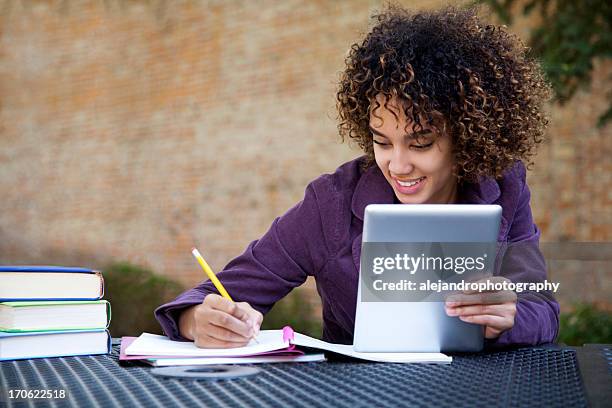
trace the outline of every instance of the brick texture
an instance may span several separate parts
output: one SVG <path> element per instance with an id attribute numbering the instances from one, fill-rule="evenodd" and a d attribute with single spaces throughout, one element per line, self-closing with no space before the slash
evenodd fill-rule
<path id="1" fill-rule="evenodd" d="M 309 180 L 360 154 L 357 149 L 339 143 L 335 123 L 334 90 L 347 48 L 367 30 L 368 16 L 382 4 L 374 1 L 203 1 L 199 2 L 133 1 L 84 2 L 80 1 L 8 1 L 0 3 L 0 192 L 0 262 L 102 265 L 110 260 L 125 260 L 151 268 L 191 286 L 203 277 L 189 251 L 196 244 L 217 271 L 267 229 L 273 219 L 299 201 Z M 610 128 L 595 129 L 596 119 L 608 105 L 605 94 L 610 88 L 611 64 L 598 63 L 592 89 L 581 92 L 566 107 L 550 106 L 552 124 L 529 177 L 534 215 L 546 241 L 611 241 L 612 168 Z M 609 289 L 602 289 L 601 281 L 610 276 L 593 274 L 595 299 L 609 299 Z M 413 7 L 433 7 L 442 2 L 410 2 Z"/>

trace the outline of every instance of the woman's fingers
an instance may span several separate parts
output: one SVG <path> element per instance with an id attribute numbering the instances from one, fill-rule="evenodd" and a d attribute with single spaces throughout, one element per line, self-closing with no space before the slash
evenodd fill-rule
<path id="1" fill-rule="evenodd" d="M 245 344 L 249 341 L 252 336 L 244 336 L 236 333 L 224 327 L 218 326 L 213 324 L 209 324 L 204 330 L 206 335 L 217 340 L 225 342 Z"/>
<path id="2" fill-rule="evenodd" d="M 211 309 L 208 313 L 208 317 L 207 321 L 212 325 L 223 328 L 245 338 L 250 338 L 253 334 L 253 329 L 251 325 L 245 321 L 240 320 L 232 315 L 225 312 L 214 309 Z"/>
<path id="3" fill-rule="evenodd" d="M 453 307 L 446 307 L 447 315 L 452 316 L 463 316 L 486 315 L 491 315 L 504 316 L 512 313 L 514 309 L 514 305 L 511 303 L 504 303 L 502 304 L 484 304 L 472 305 Z"/>
<path id="4" fill-rule="evenodd" d="M 514 326 L 514 321 L 516 313 L 516 308 L 517 296 L 515 292 L 508 290 L 500 290 L 488 292 L 466 291 L 448 296 L 445 303 L 445 307 L 447 315 L 452 316 L 456 316 L 464 322 L 481 325 L 485 327 L 485 338 L 496 338 L 504 331 L 510 329 Z M 490 277 L 486 279 L 492 282 L 499 282 L 508 281 L 508 279 L 501 277 Z"/>
<path id="5" fill-rule="evenodd" d="M 474 303 L 470 301 L 462 303 L 456 306 L 447 303 L 446 308 L 447 315 L 452 316 L 456 316 L 461 320 L 468 323 L 477 324 L 485 326 L 485 338 L 496 338 L 504 331 L 510 329 L 514 326 L 514 321 L 516 313 L 516 300 L 496 304 L 482 303 Z M 465 295 L 476 297 L 478 295 Z"/>
<path id="6" fill-rule="evenodd" d="M 258 334 L 260 326 L 263 320 L 263 315 L 245 302 L 236 303 L 217 294 L 208 294 L 202 303 L 194 308 L 191 315 L 186 314 L 186 319 L 193 315 L 193 329 L 184 331 L 193 333 L 194 342 L 198 347 L 213 348 L 239 347 L 248 344 L 251 339 Z"/>
<path id="7" fill-rule="evenodd" d="M 471 305 L 478 305 L 489 304 L 489 305 L 506 303 L 511 302 L 515 302 L 517 298 L 516 293 L 512 291 L 500 291 L 496 292 L 488 292 L 468 294 L 454 294 L 447 297 L 445 302 L 447 307 L 453 307 Z"/>
<path id="8" fill-rule="evenodd" d="M 202 334 L 196 338 L 195 343 L 197 347 L 204 348 L 234 348 L 241 347 L 247 344 L 247 341 L 241 342 L 243 343 L 237 342 L 233 342 L 221 340 L 210 336 L 206 334 Z"/>
<path id="9" fill-rule="evenodd" d="M 254 330 L 259 331 L 259 327 L 260 327 L 263 320 L 263 315 L 258 311 L 252 308 L 248 303 L 244 302 L 239 302 L 241 303 L 236 303 L 237 307 L 244 311 L 246 317 L 246 321 L 252 326 Z"/>
<path id="10" fill-rule="evenodd" d="M 508 318 L 504 316 L 490 315 L 473 315 L 471 316 L 459 316 L 459 319 L 466 322 L 471 323 L 489 326 L 496 327 L 500 327 L 508 325 Z"/>
<path id="11" fill-rule="evenodd" d="M 490 339 L 498 337 L 500 333 L 513 327 L 514 323 L 514 317 L 499 316 L 491 315 L 475 315 L 473 316 L 460 316 L 459 319 L 468 323 L 477 324 L 485 326 L 485 337 Z"/>
<path id="12" fill-rule="evenodd" d="M 240 320 L 247 321 L 248 315 L 245 310 L 236 303 L 230 300 L 225 298 L 218 295 L 210 295 L 205 298 L 205 301 L 211 308 L 222 311 Z"/>

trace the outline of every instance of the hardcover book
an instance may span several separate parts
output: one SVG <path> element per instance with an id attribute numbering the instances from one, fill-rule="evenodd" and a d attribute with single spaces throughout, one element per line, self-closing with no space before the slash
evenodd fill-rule
<path id="1" fill-rule="evenodd" d="M 38 331 L 104 329 L 109 326 L 111 314 L 110 303 L 105 300 L 97 300 L 93 301 L 24 301 L 0 302 L 0 331 L 11 332 L 25 332 Z"/>
<path id="2" fill-rule="evenodd" d="M 111 339 L 108 331 L 104 330 L 86 331 L 64 331 L 42 332 L 14 333 L 0 332 L 0 361 L 7 360 L 83 355 L 106 354 L 110 352 L 111 348 Z"/>
<path id="3" fill-rule="evenodd" d="M 104 282 L 101 272 L 85 268 L 50 266 L 0 266 L 0 301 L 39 300 L 98 300 L 104 295 Z"/>

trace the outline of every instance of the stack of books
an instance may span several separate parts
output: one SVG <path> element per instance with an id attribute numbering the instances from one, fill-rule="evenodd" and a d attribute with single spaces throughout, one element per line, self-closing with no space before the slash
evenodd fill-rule
<path id="1" fill-rule="evenodd" d="M 104 293 L 104 281 L 100 272 L 84 268 L 49 266 L 0 266 L 0 361 L 6 360 L 110 353 L 111 339 L 107 329 L 110 322 L 110 303 L 101 299 Z"/>

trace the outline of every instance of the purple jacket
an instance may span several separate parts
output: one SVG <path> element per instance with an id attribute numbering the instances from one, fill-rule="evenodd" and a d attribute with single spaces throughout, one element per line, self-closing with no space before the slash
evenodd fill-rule
<path id="1" fill-rule="evenodd" d="M 376 165 L 362 172 L 359 158 L 342 165 L 332 174 L 322 175 L 307 186 L 303 200 L 274 221 L 263 237 L 250 243 L 243 254 L 234 259 L 217 276 L 235 301 L 244 301 L 264 314 L 279 300 L 305 281 L 308 276 L 314 276 L 319 294 L 322 300 L 323 322 L 323 339 L 329 342 L 351 344 L 353 339 L 364 210 L 371 203 L 395 203 L 394 192 Z M 459 203 L 498 204 L 503 208 L 498 242 L 538 241 L 540 233 L 533 221 L 529 204 L 530 192 L 527 186 L 525 166 L 518 161 L 499 181 L 489 178 L 474 184 L 468 184 L 459 191 Z M 535 344 L 553 342 L 558 330 L 559 305 L 551 296 L 538 293 L 519 293 L 515 326 L 493 342 L 500 345 L 513 344 Z M 207 294 L 218 293 L 210 281 L 206 281 L 156 309 L 155 315 L 167 336 L 175 340 L 185 340 L 178 332 L 178 319 L 181 312 L 187 307 L 201 303 Z M 505 276 L 514 281 L 543 281 L 546 277 L 546 268 L 541 254 L 534 244 L 535 252 L 522 255 L 516 260 L 514 268 L 506 268 Z"/>

